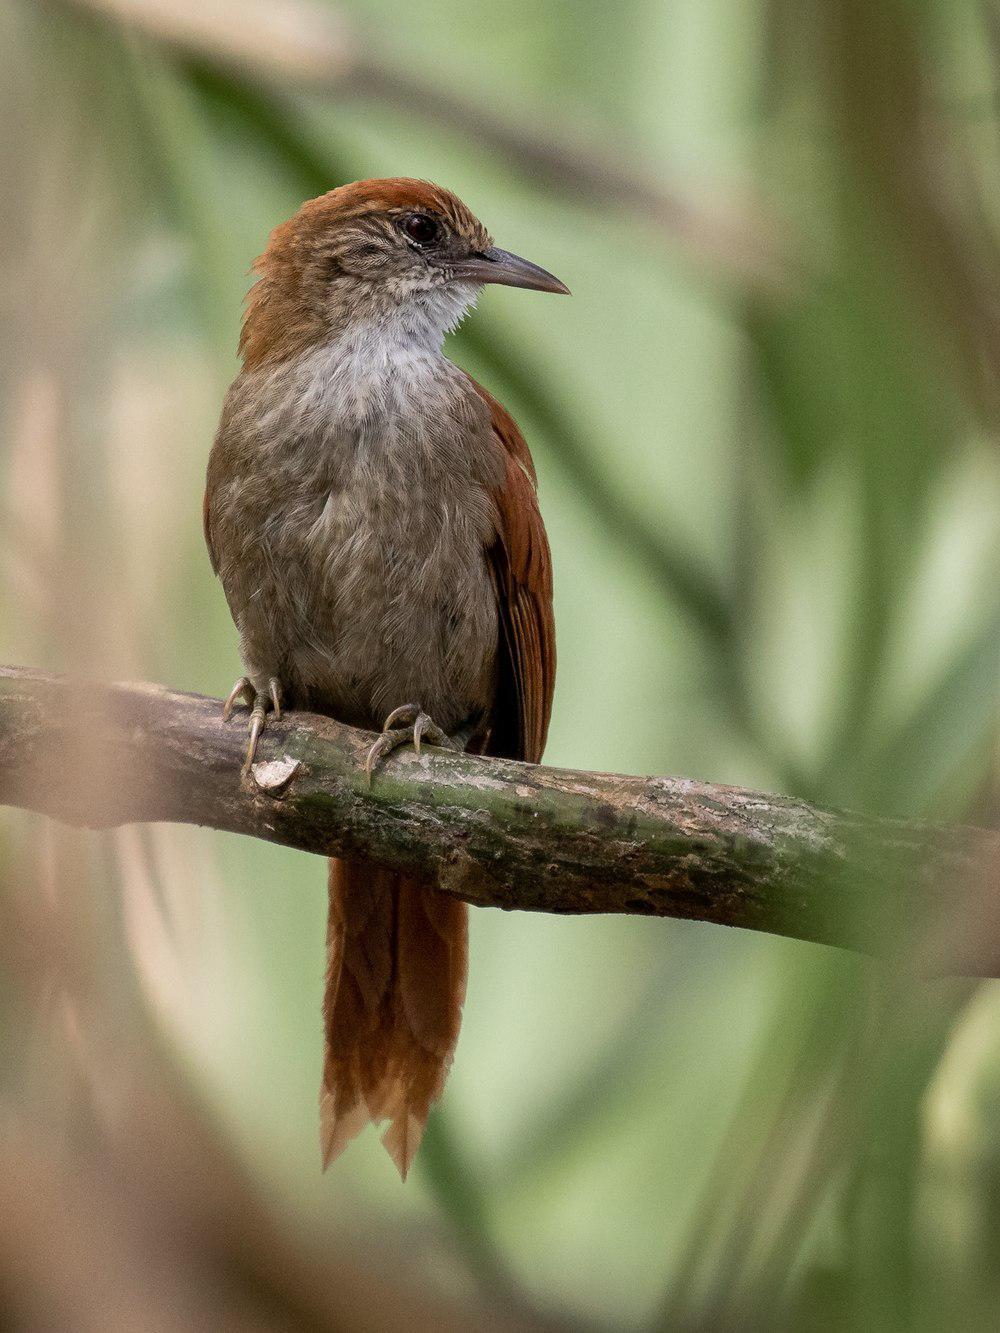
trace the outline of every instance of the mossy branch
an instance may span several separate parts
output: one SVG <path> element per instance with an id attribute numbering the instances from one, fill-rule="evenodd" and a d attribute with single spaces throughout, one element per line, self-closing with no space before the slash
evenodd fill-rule
<path id="1" fill-rule="evenodd" d="M 256 837 L 314 853 L 360 855 L 436 881 L 440 889 L 479 905 L 559 913 L 626 913 L 668 916 L 766 931 L 798 939 L 877 952 L 918 947 L 929 965 L 992 975 L 1000 969 L 1000 950 L 994 930 L 1000 839 L 994 832 L 908 823 L 816 808 L 795 799 L 684 779 L 587 773 L 430 750 L 393 756 L 367 788 L 362 763 L 371 736 L 314 714 L 295 714 L 267 726 L 253 777 L 239 776 L 246 728 L 237 721 L 222 723 L 220 701 L 145 684 L 88 684 L 27 669 L 0 668 L 0 802 L 91 829 L 148 821 L 186 822 Z"/>

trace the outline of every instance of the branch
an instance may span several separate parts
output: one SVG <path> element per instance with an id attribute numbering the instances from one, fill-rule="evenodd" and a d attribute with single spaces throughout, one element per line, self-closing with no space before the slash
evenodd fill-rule
<path id="1" fill-rule="evenodd" d="M 935 965 L 994 976 L 1000 967 L 1000 949 L 987 925 L 996 918 L 1000 836 L 984 830 L 943 828 L 818 809 L 793 799 L 682 779 L 585 773 L 436 751 L 394 756 L 367 789 L 361 765 L 372 736 L 310 713 L 268 723 L 253 779 L 239 779 L 246 727 L 220 721 L 220 701 L 145 684 L 89 685 L 27 669 L 0 668 L 0 803 L 40 812 L 66 823 L 98 829 L 144 820 L 182 822 L 253 836 L 314 853 L 362 856 L 436 881 L 440 889 L 478 905 L 561 913 L 624 913 L 658 915 L 744 927 L 799 939 L 872 951 L 913 942 L 915 922 L 935 934 Z"/>
<path id="2" fill-rule="evenodd" d="M 409 63 L 386 56 L 371 33 L 355 31 L 341 12 L 302 0 L 163 0 L 62 0 L 62 4 L 142 33 L 178 53 L 204 59 L 257 87 L 264 85 L 284 95 L 294 89 L 330 97 L 373 100 L 437 126 L 502 157 L 537 184 L 589 202 L 627 212 L 697 258 L 722 268 L 762 291 L 781 294 L 790 290 L 790 260 L 787 243 L 759 206 L 740 207 L 730 199 L 709 208 L 692 193 L 658 184 L 651 173 L 630 164 L 625 145 L 598 144 L 591 132 L 585 136 L 569 123 L 557 125 L 549 112 L 517 121 L 410 72 Z M 547 125 L 543 134 L 533 127 L 539 123 Z"/>

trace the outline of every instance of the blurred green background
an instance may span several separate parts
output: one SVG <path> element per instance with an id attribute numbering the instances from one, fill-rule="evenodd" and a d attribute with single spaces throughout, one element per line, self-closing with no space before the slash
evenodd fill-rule
<path id="1" fill-rule="evenodd" d="M 7 0 L 0 12 L 0 550 L 0 661 L 223 694 L 239 671 L 234 628 L 203 548 L 199 513 L 204 467 L 234 352 L 248 267 L 272 228 L 306 197 L 359 176 L 420 175 L 454 188 L 505 245 L 553 270 L 574 290 L 571 302 L 490 289 L 450 351 L 514 412 L 534 452 L 555 565 L 559 671 L 547 762 L 586 769 L 685 774 L 888 815 L 988 822 L 995 817 L 1000 540 L 1000 8 L 958 0 L 619 0 L 311 4 Z M 22 940 L 27 917 L 87 948 L 72 968 L 57 951 L 12 955 L 0 993 L 4 1121 L 40 1135 L 39 1155 L 71 1176 L 109 1150 L 150 1049 L 170 1095 L 192 1096 L 286 1238 L 323 1256 L 347 1253 L 362 1274 L 354 1327 L 421 1327 L 408 1291 L 432 1292 L 463 1326 L 994 1328 L 1000 1289 L 1000 995 L 996 983 L 933 979 L 806 944 L 666 920 L 472 913 L 471 978 L 462 1037 L 447 1093 L 405 1189 L 371 1132 L 322 1177 L 317 1132 L 325 889 L 319 860 L 202 830 L 162 828 L 89 838 L 11 814 L 0 824 L 7 939 Z M 315 73 L 327 33 L 345 63 L 337 79 Z M 395 1316 L 376 1293 L 387 1278 L 405 1289 Z M 286 1310 L 246 1326 L 305 1326 Z M 178 1296 L 178 1327 L 199 1324 Z"/>

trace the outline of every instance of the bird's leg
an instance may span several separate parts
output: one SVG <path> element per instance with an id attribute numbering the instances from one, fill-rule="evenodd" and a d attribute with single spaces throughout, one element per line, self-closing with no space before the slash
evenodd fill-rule
<path id="1" fill-rule="evenodd" d="M 420 755 L 422 741 L 460 753 L 464 750 L 472 734 L 472 726 L 465 726 L 452 736 L 445 733 L 422 708 L 419 704 L 404 704 L 392 711 L 384 721 L 382 734 L 370 748 L 366 757 L 365 769 L 368 785 L 371 785 L 373 771 L 378 762 L 399 747 L 412 741 L 416 753 Z"/>
<path id="2" fill-rule="evenodd" d="M 223 706 L 223 722 L 228 721 L 237 703 L 244 703 L 250 710 L 248 729 L 248 746 L 242 769 L 244 774 L 248 772 L 253 764 L 260 735 L 265 728 L 268 706 L 272 708 L 276 719 L 280 719 L 282 714 L 282 692 L 279 680 L 274 676 L 261 679 L 259 683 L 248 677 L 243 677 L 235 683 Z"/>

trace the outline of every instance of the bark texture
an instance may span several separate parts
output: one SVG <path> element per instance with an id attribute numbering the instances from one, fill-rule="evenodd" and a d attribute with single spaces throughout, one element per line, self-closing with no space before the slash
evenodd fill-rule
<path id="1" fill-rule="evenodd" d="M 146 821 L 184 822 L 253 836 L 319 854 L 366 858 L 437 882 L 441 890 L 478 905 L 559 913 L 625 913 L 659 915 L 730 925 L 871 952 L 919 951 L 921 964 L 989 976 L 1000 972 L 1000 836 L 991 831 L 910 823 L 817 808 L 791 798 L 678 778 L 596 774 L 428 750 L 418 759 L 410 750 L 393 756 L 367 789 L 362 763 L 372 735 L 302 712 L 267 725 L 252 778 L 240 779 L 246 729 L 239 718 L 223 725 L 220 701 L 146 684 L 92 684 L 26 669 L 0 668 L 0 803 L 37 811 L 66 823 L 96 828 Z"/>

